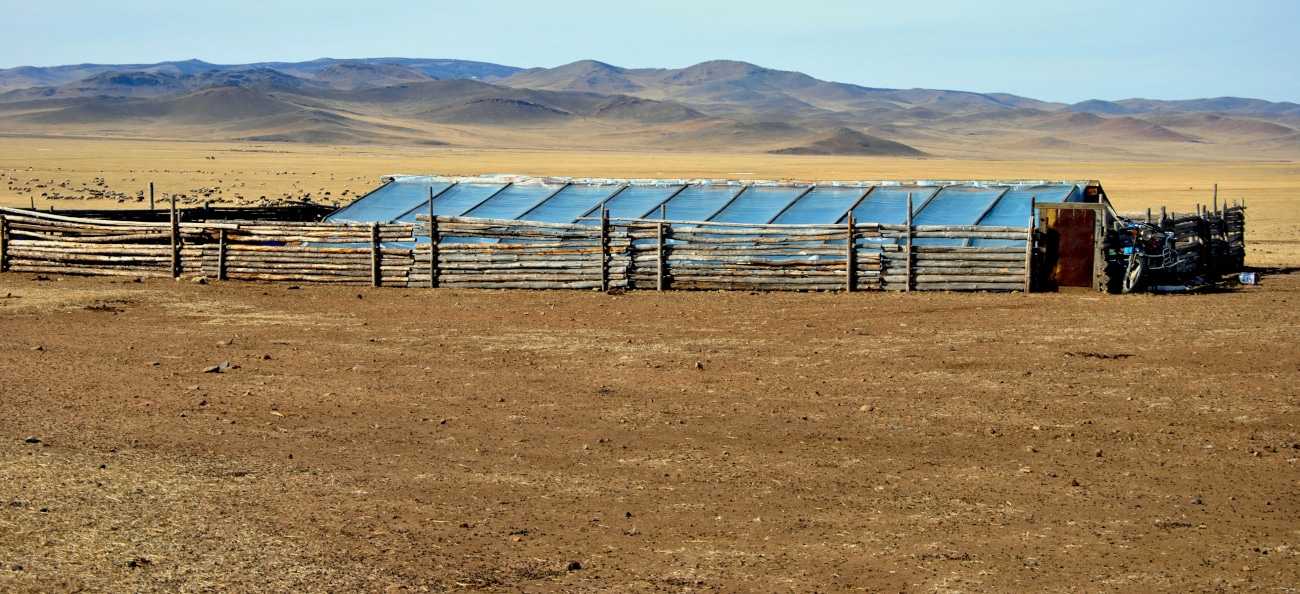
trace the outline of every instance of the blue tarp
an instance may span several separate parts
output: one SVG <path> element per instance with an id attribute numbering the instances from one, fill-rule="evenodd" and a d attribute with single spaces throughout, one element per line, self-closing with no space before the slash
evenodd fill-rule
<path id="1" fill-rule="evenodd" d="M 807 184 L 663 180 L 594 180 L 546 179 L 504 175 L 472 178 L 433 176 L 399 176 L 327 218 L 331 222 L 416 222 L 416 216 L 429 213 L 429 196 L 433 194 L 433 214 L 568 223 L 598 217 L 602 203 L 612 219 L 658 218 L 664 205 L 667 220 L 765 224 L 835 224 L 844 222 L 845 213 L 851 210 L 859 223 L 903 224 L 907 218 L 907 198 L 911 194 L 914 225 L 941 225 L 1026 226 L 1031 216 L 1030 202 L 1080 201 L 1087 182 L 866 182 Z"/>

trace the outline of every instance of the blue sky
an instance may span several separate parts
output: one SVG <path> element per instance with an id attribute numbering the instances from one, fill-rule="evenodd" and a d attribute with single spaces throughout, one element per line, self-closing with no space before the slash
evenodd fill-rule
<path id="1" fill-rule="evenodd" d="M 682 67 L 710 59 L 736 59 L 778 69 L 800 71 L 819 78 L 876 87 L 916 87 L 1011 93 L 1051 101 L 1131 98 L 1184 99 L 1231 95 L 1300 103 L 1300 0 L 1094 0 L 1071 2 L 1007 0 L 960 1 L 954 0 L 671 0 L 603 2 L 588 0 L 475 0 L 441 1 L 227 0 L 198 3 L 185 0 L 0 0 L 0 68 L 85 63 L 146 63 L 194 58 L 219 63 L 397 56 L 477 60 L 523 67 L 552 67 L 586 58 L 628 67 Z"/>

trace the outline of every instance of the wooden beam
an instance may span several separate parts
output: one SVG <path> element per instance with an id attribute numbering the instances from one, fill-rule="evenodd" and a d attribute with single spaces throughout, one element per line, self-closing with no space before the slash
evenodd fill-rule
<path id="1" fill-rule="evenodd" d="M 8 220 L 4 215 L 0 215 L 0 272 L 7 272 L 8 264 L 8 241 L 9 237 Z"/>
<path id="2" fill-rule="evenodd" d="M 656 261 L 657 265 L 656 274 L 656 290 L 661 291 L 665 290 L 666 270 L 665 238 L 667 222 L 662 221 L 666 215 L 666 205 L 661 203 L 660 207 L 661 219 L 656 228 Z"/>
<path id="3" fill-rule="evenodd" d="M 656 206 L 645 213 L 641 218 L 643 219 L 647 218 L 657 210 L 660 210 L 660 220 L 665 219 L 666 207 L 666 203 L 671 200 L 691 186 L 693 184 L 683 184 L 683 185 L 664 199 Z"/>
<path id="4" fill-rule="evenodd" d="M 600 239 L 601 255 L 600 270 L 601 290 L 605 291 L 609 290 L 609 256 L 610 252 L 609 237 L 609 224 L 608 211 L 602 208 L 601 214 L 600 231 Z"/>
<path id="5" fill-rule="evenodd" d="M 802 192 L 798 194 L 795 198 L 788 202 L 785 206 L 766 222 L 766 224 L 771 224 L 802 198 L 816 188 L 816 185 L 811 185 Z"/>
<path id="6" fill-rule="evenodd" d="M 433 201 L 436 196 L 431 196 L 428 204 L 429 218 L 428 222 L 429 240 L 430 251 L 429 256 L 429 268 L 430 288 L 436 288 L 438 285 L 438 272 L 439 246 L 440 236 L 437 217 L 434 213 Z"/>
<path id="7" fill-rule="evenodd" d="M 846 292 L 854 292 L 856 283 L 856 234 L 854 228 L 855 222 L 851 209 L 846 215 L 846 236 L 847 242 L 845 254 L 846 278 Z"/>
<path id="8" fill-rule="evenodd" d="M 906 292 L 911 291 L 912 284 L 913 248 L 913 240 L 912 238 L 914 230 L 913 223 L 913 195 L 910 191 L 907 198 L 906 233 L 905 243 L 906 245 L 906 260 L 905 264 L 906 278 L 904 290 Z"/>
<path id="9" fill-rule="evenodd" d="M 728 207 L 737 199 L 747 191 L 751 186 L 741 186 L 740 191 L 735 194 L 725 202 L 722 206 L 706 217 L 702 217 L 707 221 L 718 215 Z"/>
<path id="10" fill-rule="evenodd" d="M 1036 197 L 1031 195 L 1030 212 L 1027 228 L 1025 259 L 1024 265 L 1025 267 L 1024 292 L 1029 293 L 1032 289 L 1033 259 L 1036 213 L 1035 209 Z"/>
<path id="11" fill-rule="evenodd" d="M 217 280 L 222 281 L 226 280 L 227 249 L 227 230 L 221 229 L 219 232 L 219 239 L 217 255 L 217 271 L 216 276 Z"/>
<path id="12" fill-rule="evenodd" d="M 173 278 L 179 278 L 181 274 L 181 264 L 180 260 L 181 242 L 179 231 L 179 214 L 177 210 L 175 194 L 171 195 L 170 220 L 171 244 L 171 270 Z"/>
<path id="13" fill-rule="evenodd" d="M 379 233 L 379 225 L 373 222 L 370 227 L 371 231 L 371 266 L 372 286 L 378 287 L 382 285 L 381 270 L 381 247 Z"/>

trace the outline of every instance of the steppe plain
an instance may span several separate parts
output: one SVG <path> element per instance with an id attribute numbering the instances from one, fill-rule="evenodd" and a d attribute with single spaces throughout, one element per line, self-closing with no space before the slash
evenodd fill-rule
<path id="1" fill-rule="evenodd" d="M 1300 287 L 1300 166 L 1284 159 L 1229 155 L 1035 159 L 1035 151 L 1005 149 L 1006 161 L 955 145 L 917 159 L 565 146 L 542 129 L 454 146 L 343 146 L 13 133 L 0 138 L 0 204 L 57 209 L 142 206 L 140 201 L 49 199 L 52 190 L 109 189 L 134 197 L 148 185 L 198 201 L 279 198 L 340 202 L 376 187 L 384 173 L 419 173 L 758 179 L 1099 179 L 1120 210 L 1207 205 L 1217 182 L 1221 200 L 1247 200 L 1249 264 L 1262 272 L 1263 283 L 1179 295 L 1029 294 L 826 294 L 521 292 L 359 288 L 0 275 L 0 589 L 14 591 L 963 591 L 1290 591 L 1300 583 L 1300 453 L 1296 292 Z M 202 373 L 223 360 L 232 365 L 225 373 Z"/>

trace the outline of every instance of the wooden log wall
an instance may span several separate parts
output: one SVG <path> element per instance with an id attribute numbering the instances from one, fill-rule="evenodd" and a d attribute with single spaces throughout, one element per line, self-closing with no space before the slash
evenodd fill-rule
<path id="1" fill-rule="evenodd" d="M 202 276 L 215 279 L 337 283 L 366 285 L 378 283 L 384 285 L 407 286 L 413 261 L 410 248 L 386 247 L 385 243 L 414 241 L 412 225 L 378 225 L 373 234 L 370 225 L 299 222 L 232 221 L 228 222 L 145 222 L 95 220 L 1 208 L 0 214 L 9 233 L 3 256 L 8 270 L 19 272 L 147 277 Z M 173 244 L 180 258 L 173 261 Z"/>
<path id="2" fill-rule="evenodd" d="M 148 222 L 85 219 L 0 207 L 0 268 L 18 272 L 146 277 L 201 276 L 214 279 L 458 288 L 822 291 L 839 290 L 888 290 L 1023 291 L 1028 284 L 1027 227 L 885 225 L 853 222 L 836 225 L 747 225 L 636 219 L 612 221 L 605 216 L 572 224 L 420 215 L 416 224 L 359 224 L 233 220 L 201 222 Z M 1236 270 L 1244 260 L 1244 208 L 1225 208 L 1199 216 L 1166 218 L 1165 224 L 1176 232 L 1183 265 L 1201 270 Z M 997 240 L 1009 247 L 971 246 L 976 240 Z"/>

